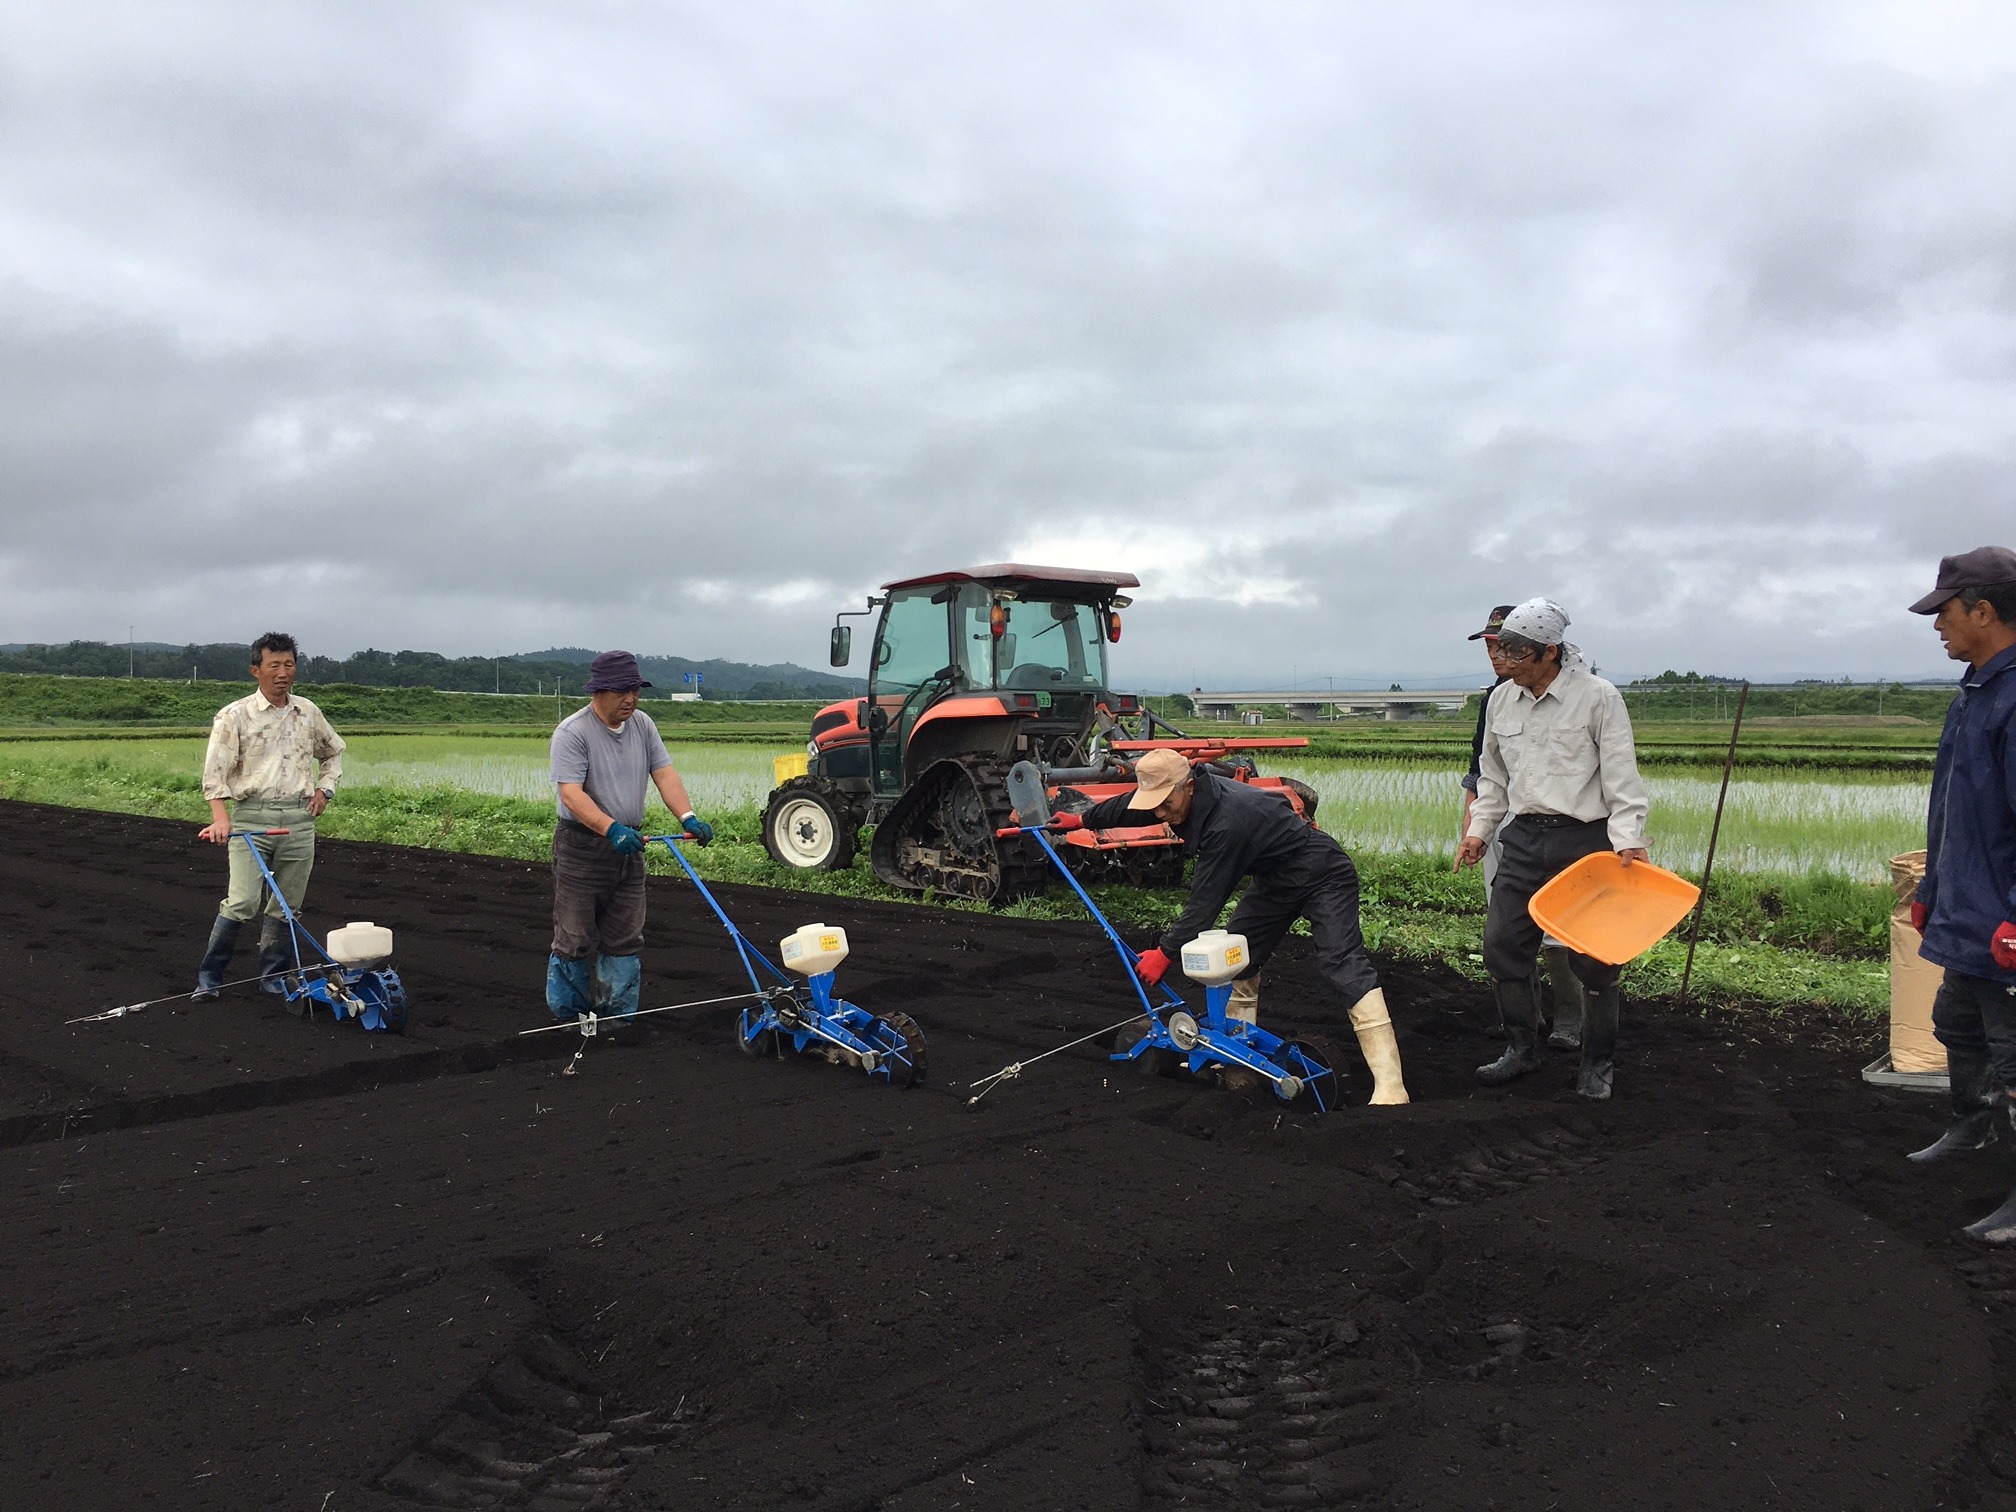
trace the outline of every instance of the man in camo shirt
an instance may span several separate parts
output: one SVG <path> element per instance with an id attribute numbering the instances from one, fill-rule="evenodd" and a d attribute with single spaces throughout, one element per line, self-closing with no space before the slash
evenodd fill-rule
<path id="1" fill-rule="evenodd" d="M 211 809 L 212 823 L 199 832 L 201 839 L 228 847 L 229 884 L 199 969 L 195 1001 L 216 1000 L 244 924 L 264 911 L 259 957 L 263 991 L 282 992 L 278 976 L 293 960 L 282 909 L 269 890 L 247 846 L 257 844 L 289 906 L 301 909 L 314 858 L 314 823 L 332 798 L 341 773 L 344 745 L 315 704 L 291 692 L 297 673 L 297 645 L 291 636 L 271 631 L 253 644 L 251 672 L 258 691 L 221 709 L 214 720 L 203 771 L 203 793 Z M 233 831 L 285 829 L 288 834 L 232 843 Z"/>

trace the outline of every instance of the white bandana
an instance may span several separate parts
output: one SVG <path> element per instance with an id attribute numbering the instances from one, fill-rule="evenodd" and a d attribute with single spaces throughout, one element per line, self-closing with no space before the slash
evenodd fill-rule
<path id="1" fill-rule="evenodd" d="M 1517 605 L 1508 613 L 1501 628 L 1501 634 L 1519 636 L 1542 645 L 1562 645 L 1561 665 L 1564 669 L 1586 665 L 1586 660 L 1579 648 L 1565 641 L 1565 629 L 1572 622 L 1564 608 L 1549 598 L 1535 597 Z"/>

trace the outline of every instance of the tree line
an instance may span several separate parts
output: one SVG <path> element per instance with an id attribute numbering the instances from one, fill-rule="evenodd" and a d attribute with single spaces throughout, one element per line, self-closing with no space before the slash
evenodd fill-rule
<path id="1" fill-rule="evenodd" d="M 573 648 L 495 658 L 451 657 L 428 651 L 368 649 L 340 659 L 304 650 L 300 672 L 303 685 L 430 688 L 445 692 L 581 693 L 593 651 Z M 127 677 L 244 683 L 249 658 L 246 645 L 231 643 L 173 646 L 74 641 L 61 645 L 0 646 L 0 672 L 85 677 Z M 862 680 L 832 676 L 789 664 L 756 665 L 718 659 L 696 661 L 677 657 L 640 657 L 640 667 L 654 686 L 645 696 L 698 692 L 702 699 L 752 700 L 831 699 L 866 690 Z"/>

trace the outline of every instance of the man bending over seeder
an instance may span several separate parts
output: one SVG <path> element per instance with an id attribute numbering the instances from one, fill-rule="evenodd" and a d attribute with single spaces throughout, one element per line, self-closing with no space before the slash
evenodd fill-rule
<path id="1" fill-rule="evenodd" d="M 1172 829 L 1196 864 L 1184 913 L 1139 960 L 1136 972 L 1151 986 L 1158 982 L 1186 942 L 1213 925 L 1237 884 L 1247 876 L 1253 879 L 1227 927 L 1247 938 L 1252 963 L 1235 983 L 1229 1015 L 1257 1022 L 1259 973 L 1298 916 L 1310 921 L 1320 972 L 1348 1006 L 1350 1021 L 1373 1078 L 1372 1105 L 1407 1103 L 1397 1043 L 1381 986 L 1361 936 L 1356 868 L 1338 841 L 1302 817 L 1282 793 L 1237 782 L 1192 765 L 1180 752 L 1165 749 L 1146 752 L 1136 766 L 1136 792 L 1114 796 L 1081 814 L 1056 814 L 1054 829 L 1141 827 L 1145 811 Z"/>

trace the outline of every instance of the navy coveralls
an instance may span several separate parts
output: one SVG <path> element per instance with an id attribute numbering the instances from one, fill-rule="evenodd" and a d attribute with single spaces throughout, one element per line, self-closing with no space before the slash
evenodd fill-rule
<path id="1" fill-rule="evenodd" d="M 1953 1053 L 1987 1059 L 2000 1086 L 2016 1089 L 2016 973 L 1995 965 L 1989 943 L 1999 924 L 2016 921 L 2016 647 L 2009 647 L 1978 669 L 1968 668 L 1946 719 L 1935 764 L 1928 818 L 1926 875 L 1915 896 L 1928 909 L 1921 954 L 1947 970 L 1933 1010 L 1935 1036 Z"/>
<path id="2" fill-rule="evenodd" d="M 1214 923 L 1237 884 L 1250 874 L 1253 880 L 1226 927 L 1246 936 L 1252 963 L 1241 976 L 1254 976 L 1280 944 L 1297 916 L 1310 921 L 1319 970 L 1350 1006 L 1380 984 L 1364 944 L 1359 919 L 1359 885 L 1353 862 L 1337 841 L 1297 814 L 1284 791 L 1254 787 L 1197 767 L 1192 807 L 1184 822 L 1174 828 L 1186 857 L 1196 858 L 1185 911 L 1157 943 L 1176 962 L 1183 945 Z M 1106 829 L 1153 825 L 1153 815 L 1126 807 L 1132 794 L 1118 794 L 1083 814 L 1087 828 Z"/>

